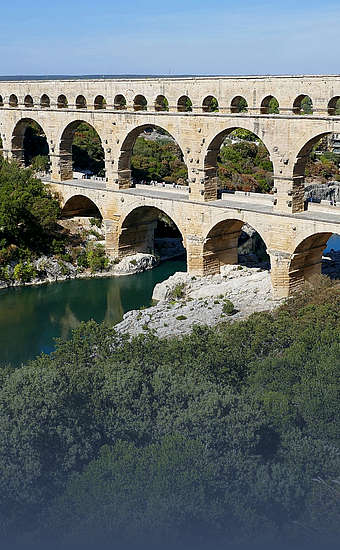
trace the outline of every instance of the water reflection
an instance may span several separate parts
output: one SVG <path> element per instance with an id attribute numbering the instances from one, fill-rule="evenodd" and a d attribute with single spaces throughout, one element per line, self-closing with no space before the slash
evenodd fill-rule
<path id="1" fill-rule="evenodd" d="M 49 352 L 53 350 L 55 337 L 69 338 L 72 330 L 78 326 L 80 322 L 92 319 L 112 325 L 120 321 L 125 312 L 137 308 L 150 305 L 153 288 L 159 282 L 164 280 L 177 271 L 185 271 L 186 265 L 184 260 L 173 260 L 164 263 L 154 270 L 133 276 L 125 277 L 85 280 L 76 280 L 36 287 L 30 287 L 4 290 L 0 291 L 0 366 L 8 363 L 19 364 L 33 358 L 42 351 Z"/>

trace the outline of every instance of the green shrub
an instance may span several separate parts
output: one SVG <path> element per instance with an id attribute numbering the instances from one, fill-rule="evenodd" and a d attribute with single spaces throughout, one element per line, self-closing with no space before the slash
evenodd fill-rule
<path id="1" fill-rule="evenodd" d="M 235 313 L 235 309 L 233 303 L 229 300 L 225 300 L 222 310 L 223 312 L 224 313 L 228 315 L 232 315 Z"/>
<path id="2" fill-rule="evenodd" d="M 182 321 L 180 320 L 185 320 L 188 318 L 184 315 L 180 315 L 176 317 L 176 319 Z"/>
<path id="3" fill-rule="evenodd" d="M 95 218 L 90 218 L 90 220 L 89 220 L 92 227 L 95 226 L 99 228 L 103 227 L 102 226 L 102 220 L 101 218 L 97 218 L 93 217 Z"/>
<path id="4" fill-rule="evenodd" d="M 15 281 L 18 281 L 23 283 L 30 282 L 33 278 L 37 276 L 36 270 L 35 269 L 33 265 L 29 262 L 25 262 L 19 261 L 14 268 L 13 276 Z"/>
<path id="5" fill-rule="evenodd" d="M 170 294 L 170 298 L 174 300 L 178 300 L 183 298 L 185 294 L 185 283 L 178 283 L 171 292 Z"/>
<path id="6" fill-rule="evenodd" d="M 77 263 L 78 267 L 84 268 L 88 268 L 89 266 L 87 256 L 87 254 L 85 250 L 82 250 L 79 254 L 77 258 Z"/>
<path id="7" fill-rule="evenodd" d="M 109 265 L 109 259 L 106 257 L 104 245 L 99 245 L 87 251 L 87 257 L 88 265 L 92 274 L 98 271 L 102 271 L 103 269 L 107 269 Z"/>

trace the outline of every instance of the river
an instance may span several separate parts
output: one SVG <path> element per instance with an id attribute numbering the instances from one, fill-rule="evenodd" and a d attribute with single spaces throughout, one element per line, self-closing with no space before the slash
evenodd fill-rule
<path id="1" fill-rule="evenodd" d="M 154 269 L 140 274 L 121 277 L 90 279 L 78 279 L 44 285 L 0 290 L 0 366 L 8 364 L 19 365 L 35 357 L 42 352 L 50 353 L 54 348 L 54 337 L 68 338 L 72 330 L 82 322 L 92 319 L 112 325 L 120 321 L 124 313 L 130 310 L 151 305 L 153 288 L 157 283 L 166 279 L 177 271 L 186 271 L 186 260 L 176 259 L 164 262 Z"/>

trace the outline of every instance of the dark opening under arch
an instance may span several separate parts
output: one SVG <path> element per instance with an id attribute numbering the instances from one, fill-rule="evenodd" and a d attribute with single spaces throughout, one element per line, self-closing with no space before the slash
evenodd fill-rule
<path id="1" fill-rule="evenodd" d="M 165 255 L 181 255 L 185 254 L 185 250 L 183 246 L 183 236 L 178 226 L 172 218 L 162 210 L 151 206 L 142 206 L 136 208 L 129 213 L 123 222 L 119 238 L 119 257 L 141 253 Z"/>
<path id="2" fill-rule="evenodd" d="M 13 131 L 12 138 L 12 154 L 14 159 L 21 164 L 27 166 L 32 165 L 37 171 L 47 171 L 49 164 L 49 148 L 46 136 L 42 127 L 35 120 L 28 118 L 24 118 L 17 123 Z"/>
<path id="3" fill-rule="evenodd" d="M 99 209 L 93 201 L 87 197 L 83 195 L 75 195 L 67 200 L 62 210 L 62 218 L 68 218 L 76 216 L 86 217 L 90 217 L 102 219 L 101 213 Z"/>
<path id="4" fill-rule="evenodd" d="M 76 120 L 67 125 L 62 134 L 60 144 L 60 151 L 63 161 L 61 164 L 61 172 L 62 180 L 73 179 L 73 170 L 77 171 L 81 171 L 89 175 L 93 174 L 101 177 L 105 177 L 105 155 L 100 136 L 93 126 L 82 120 Z"/>

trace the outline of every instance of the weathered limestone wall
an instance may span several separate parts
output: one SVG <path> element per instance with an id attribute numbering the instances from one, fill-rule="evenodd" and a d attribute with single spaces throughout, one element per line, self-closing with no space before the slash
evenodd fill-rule
<path id="1" fill-rule="evenodd" d="M 150 252 L 153 247 L 153 239 L 154 223 L 160 210 L 168 215 L 177 226 L 183 237 L 183 244 L 187 251 L 188 271 L 194 275 L 203 275 L 219 273 L 222 265 L 237 263 L 237 241 L 243 224 L 247 223 L 257 231 L 265 243 L 271 262 L 271 276 L 274 295 L 278 298 L 288 296 L 290 292 L 302 286 L 306 280 L 310 280 L 321 271 L 321 255 L 331 234 L 340 232 L 340 216 L 334 221 L 318 221 L 312 218 L 308 219 L 305 214 L 299 215 L 256 212 L 232 207 L 220 207 L 218 202 L 196 202 L 179 198 L 175 193 L 173 198 L 163 197 L 139 196 L 128 190 L 116 191 L 109 189 L 98 190 L 66 184 L 55 183 L 51 186 L 53 191 L 59 193 L 64 205 L 73 197 L 85 196 L 97 205 L 103 217 L 106 228 L 106 251 L 113 257 L 120 257 L 137 252 Z"/>
<path id="2" fill-rule="evenodd" d="M 19 160 L 23 158 L 23 138 L 28 118 L 39 123 L 46 135 L 49 147 L 53 181 L 62 181 L 72 179 L 72 162 L 71 147 L 73 134 L 79 122 L 84 121 L 93 126 L 100 136 L 104 150 L 107 187 L 117 190 L 130 187 L 130 160 L 135 140 L 144 127 L 159 126 L 170 132 L 180 147 L 188 170 L 191 201 L 211 201 L 217 199 L 217 156 L 221 143 L 228 133 L 238 126 L 252 131 L 262 139 L 268 150 L 274 166 L 275 194 L 275 209 L 279 212 L 292 213 L 304 211 L 304 171 L 307 157 L 315 141 L 327 133 L 340 132 L 340 117 L 333 116 L 335 110 L 330 107 L 340 95 L 340 76 L 264 76 L 260 77 L 227 77 L 124 79 L 21 81 L 0 82 L 0 133 L 3 143 L 4 154 Z M 313 115 L 297 116 L 294 102 L 303 95 L 309 95 L 313 102 Z M 273 96 L 278 100 L 281 114 L 264 114 L 266 100 Z M 248 104 L 248 113 L 235 113 L 232 105 L 235 97 L 243 96 Z M 219 112 L 204 112 L 205 98 L 214 96 L 219 104 Z M 184 96 L 190 97 L 193 105 L 192 112 L 180 112 L 179 99 Z M 168 99 L 169 111 L 158 111 L 157 98 L 160 94 Z M 135 104 L 135 98 L 142 95 L 147 101 L 146 111 Z M 121 111 L 114 100 L 120 95 L 126 99 L 126 107 Z M 98 109 L 98 95 L 106 99 L 102 109 Z M 57 102 L 62 94 L 67 100 L 67 107 Z M 85 103 L 78 103 L 81 95 Z"/>

